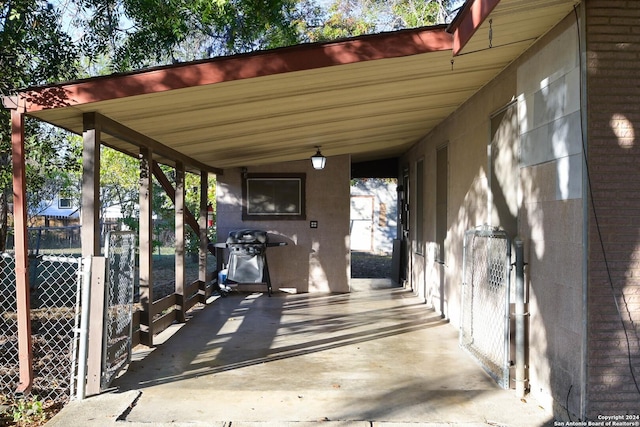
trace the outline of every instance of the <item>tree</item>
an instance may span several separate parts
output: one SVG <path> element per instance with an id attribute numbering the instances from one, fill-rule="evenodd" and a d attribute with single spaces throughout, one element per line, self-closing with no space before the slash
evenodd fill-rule
<path id="1" fill-rule="evenodd" d="M 142 67 L 290 45 L 303 41 L 321 41 L 381 31 L 435 23 L 443 19 L 449 0 L 334 0 L 326 11 L 315 0 L 67 0 L 63 5 L 73 11 L 73 28 L 79 29 L 77 42 L 61 29 L 61 12 L 52 5 L 42 0 L 12 0 L 0 4 L 0 95 L 8 95 L 21 88 L 77 78 L 80 64 L 93 74 L 115 71 L 127 71 Z M 52 131 L 37 121 L 27 120 L 28 192 L 33 201 L 52 194 L 68 181 L 67 171 L 77 171 L 79 166 L 73 159 L 77 152 L 67 136 Z M 8 205 L 11 192 L 9 112 L 0 110 L 0 251 L 5 249 Z M 115 170 L 104 172 L 111 178 L 102 200 L 119 200 L 125 209 L 132 209 L 132 197 L 123 193 L 131 184 L 127 174 Z M 119 163 L 106 163 L 109 168 Z"/>
<path id="2" fill-rule="evenodd" d="M 0 96 L 11 95 L 16 89 L 34 85 L 38 85 L 75 78 L 77 56 L 70 37 L 60 29 L 60 14 L 45 2 L 36 0 L 13 0 L 0 3 L 0 83 Z M 27 120 L 25 124 L 28 137 L 26 143 L 30 160 L 27 165 L 29 193 L 34 194 L 42 190 L 44 184 L 52 178 L 46 174 L 52 170 L 44 166 L 54 163 L 64 163 L 64 154 L 67 150 L 59 151 L 60 138 L 44 143 L 45 139 L 40 136 L 47 134 L 46 126 L 34 121 Z M 0 251 L 5 250 L 8 228 L 8 207 L 12 192 L 11 171 L 11 141 L 10 112 L 0 108 Z"/>
<path id="3" fill-rule="evenodd" d="M 324 41 L 384 31 L 388 31 L 444 23 L 449 20 L 449 13 L 448 9 L 453 3 L 449 0 L 334 0 L 324 14 L 314 17 L 302 31 L 304 39 L 311 41 Z"/>
<path id="4" fill-rule="evenodd" d="M 93 59 L 105 55 L 112 58 L 112 71 L 125 71 L 135 68 L 244 52 L 295 43 L 298 37 L 292 24 L 296 2 L 292 0 L 139 0 L 76 0 L 80 9 L 78 25 L 87 28 L 81 42 L 84 53 Z"/>

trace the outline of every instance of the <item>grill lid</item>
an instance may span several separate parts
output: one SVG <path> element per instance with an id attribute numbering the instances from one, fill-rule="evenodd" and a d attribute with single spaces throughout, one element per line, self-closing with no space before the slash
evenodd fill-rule
<path id="1" fill-rule="evenodd" d="M 252 229 L 243 229 L 229 232 L 228 237 L 226 241 L 227 244 L 258 244 L 262 245 L 267 243 L 268 239 L 267 232 L 262 230 Z"/>

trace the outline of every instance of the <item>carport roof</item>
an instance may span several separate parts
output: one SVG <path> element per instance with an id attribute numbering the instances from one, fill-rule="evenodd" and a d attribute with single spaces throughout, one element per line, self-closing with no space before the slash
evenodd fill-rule
<path id="1" fill-rule="evenodd" d="M 96 112 L 193 160 L 190 170 L 197 170 L 194 164 L 205 165 L 212 170 L 310 158 L 318 145 L 326 156 L 350 154 L 354 162 L 399 156 L 454 111 L 571 11 L 577 1 L 571 0 L 469 0 L 449 27 L 435 26 L 364 36 L 324 43 L 315 43 L 141 70 L 136 72 L 98 77 L 61 84 L 26 89 L 14 97 L 3 99 L 5 107 L 14 108 L 17 103 L 26 114 L 79 134 L 83 133 L 83 114 Z M 137 157 L 139 146 L 105 133 L 102 143 Z M 175 159 L 161 152 L 155 160 L 172 165 Z"/>

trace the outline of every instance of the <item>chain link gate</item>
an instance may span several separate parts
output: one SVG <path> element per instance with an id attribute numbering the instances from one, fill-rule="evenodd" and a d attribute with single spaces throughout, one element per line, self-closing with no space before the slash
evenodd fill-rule
<path id="1" fill-rule="evenodd" d="M 509 388 L 510 348 L 509 340 L 510 332 L 509 310 L 510 298 L 511 244 L 505 231 L 497 230 L 487 226 L 469 230 L 465 234 L 463 260 L 462 304 L 460 330 L 460 345 L 472 355 L 496 381 L 503 388 Z"/>
<path id="2" fill-rule="evenodd" d="M 102 371 L 100 388 L 106 389 L 121 369 L 129 363 L 131 358 L 132 342 L 133 314 L 135 269 L 136 234 L 132 232 L 115 232 L 108 232 L 105 242 L 106 271 L 105 290 L 105 308 L 103 342 Z"/>
<path id="3" fill-rule="evenodd" d="M 41 399 L 67 403 L 73 393 L 77 342 L 75 332 L 78 327 L 82 262 L 80 257 L 41 255 L 30 255 L 29 259 L 30 293 L 30 308 L 33 360 L 33 386 L 31 392 Z M 19 381 L 19 361 L 15 267 L 15 257 L 11 254 L 0 254 L 0 393 L 9 394 L 15 390 Z"/>

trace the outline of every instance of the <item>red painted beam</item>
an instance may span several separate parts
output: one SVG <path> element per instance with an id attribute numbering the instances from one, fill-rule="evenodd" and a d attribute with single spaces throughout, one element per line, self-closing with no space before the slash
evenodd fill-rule
<path id="1" fill-rule="evenodd" d="M 456 22 L 451 28 L 455 30 L 453 38 L 453 55 L 457 56 L 467 43 L 501 0 L 475 0 L 466 3 L 464 8 Z"/>
<path id="2" fill-rule="evenodd" d="M 185 88 L 286 73 L 388 58 L 400 57 L 436 51 L 450 50 L 452 46 L 452 35 L 446 31 L 446 26 L 436 26 L 371 35 L 334 42 L 304 44 L 283 48 L 154 68 L 131 73 L 97 77 L 65 84 L 27 89 L 20 94 L 26 103 L 27 113 L 56 108 Z"/>
<path id="3" fill-rule="evenodd" d="M 21 109 L 11 109 L 12 137 L 11 135 L 12 151 L 13 195 L 15 254 L 15 267 L 17 310 L 18 336 L 19 366 L 19 382 L 16 392 L 21 393 L 28 393 L 32 387 L 33 377 L 33 361 L 31 327 L 30 310 L 30 300 L 28 266 L 27 206 L 26 193 L 26 174 L 24 140 L 24 115 Z"/>

